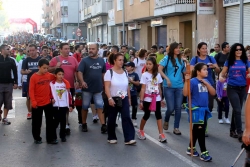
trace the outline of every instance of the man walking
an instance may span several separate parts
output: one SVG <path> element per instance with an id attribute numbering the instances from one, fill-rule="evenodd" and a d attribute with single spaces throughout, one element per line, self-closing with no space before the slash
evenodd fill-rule
<path id="1" fill-rule="evenodd" d="M 38 72 L 38 61 L 42 58 L 37 55 L 37 46 L 33 44 L 30 44 L 28 50 L 30 56 L 23 60 L 21 74 L 23 75 L 27 75 L 27 86 L 25 85 L 27 89 L 26 88 L 27 95 L 26 93 L 27 98 L 26 105 L 29 106 L 27 117 L 27 119 L 31 119 L 32 117 L 31 109 L 31 105 L 29 96 L 28 92 L 29 88 L 29 84 L 30 78 L 34 73 Z"/>
<path id="2" fill-rule="evenodd" d="M 104 120 L 103 107 L 103 100 L 102 96 L 103 86 L 103 78 L 106 71 L 106 68 L 105 63 L 102 58 L 98 57 L 98 44 L 92 43 L 94 44 L 89 44 L 88 48 L 89 52 L 89 56 L 83 59 L 79 65 L 78 70 L 78 78 L 83 91 L 82 96 L 83 101 L 82 110 L 82 130 L 83 132 L 87 132 L 88 130 L 86 121 L 88 112 L 89 105 L 92 98 L 93 97 L 100 121 L 102 125 L 101 130 L 102 133 L 106 133 L 107 129 L 107 127 Z"/>
<path id="3" fill-rule="evenodd" d="M 74 84 L 77 78 L 77 73 L 78 63 L 76 59 L 74 57 L 70 56 L 69 57 L 70 47 L 68 43 L 61 43 L 60 46 L 59 45 L 61 55 L 57 57 L 55 57 L 50 61 L 50 65 L 49 72 L 53 72 L 55 69 L 60 67 L 61 68 L 64 70 L 64 77 L 70 84 L 70 90 L 72 97 L 75 95 L 75 88 Z M 66 121 L 66 132 L 68 136 L 70 134 L 70 130 L 68 116 L 69 118 L 69 112 L 67 112 Z M 74 104 L 73 97 L 72 99 L 72 104 Z"/>
<path id="4" fill-rule="evenodd" d="M 10 109 L 11 111 L 12 107 L 12 98 L 13 88 L 16 89 L 17 89 L 18 78 L 17 75 L 17 68 L 14 60 L 7 56 L 10 54 L 10 49 L 8 45 L 3 44 L 3 45 L 0 46 L 1 55 L 0 53 L 0 105 L 1 107 L 3 103 L 4 105 L 4 109 L 3 120 L 2 117 L 2 111 L 0 111 L 0 122 L 2 119 L 2 123 L 5 125 L 9 125 L 12 123 L 8 121 L 7 116 Z M 12 72 L 13 74 L 13 79 L 12 76 Z M 14 83 L 14 87 L 13 85 Z"/>

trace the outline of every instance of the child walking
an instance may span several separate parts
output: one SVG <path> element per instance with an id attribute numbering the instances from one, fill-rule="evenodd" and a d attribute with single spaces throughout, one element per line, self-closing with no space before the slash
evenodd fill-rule
<path id="1" fill-rule="evenodd" d="M 230 121 L 228 117 L 229 111 L 229 100 L 227 96 L 227 79 L 223 82 L 222 82 L 219 80 L 218 79 L 216 91 L 218 99 L 218 115 L 219 123 L 222 124 L 223 124 L 222 116 L 222 112 L 224 109 L 225 113 L 224 122 L 228 124 L 230 124 Z"/>
<path id="2" fill-rule="evenodd" d="M 195 146 L 197 140 L 198 140 L 201 152 L 200 160 L 208 162 L 207 161 L 212 161 L 212 158 L 206 148 L 205 141 L 205 134 L 207 122 L 208 119 L 212 117 L 208 107 L 208 93 L 209 93 L 214 96 L 216 93 L 215 89 L 211 86 L 211 85 L 205 78 L 207 77 L 208 73 L 207 69 L 207 65 L 203 63 L 199 63 L 194 66 L 194 69 L 192 73 L 192 78 L 190 81 L 191 100 L 192 104 L 192 111 L 193 131 L 192 129 L 193 137 L 193 145 Z M 184 96 L 188 96 L 188 93 L 187 80 L 189 80 L 191 75 L 187 74 L 185 76 L 186 83 L 185 81 L 183 92 Z M 193 147 L 193 156 L 199 156 L 199 154 L 196 149 L 197 148 Z M 191 147 L 190 149 L 191 144 L 189 144 L 189 146 L 186 152 L 189 155 L 191 155 Z M 187 112 L 189 113 L 188 110 L 187 108 Z"/>
<path id="3" fill-rule="evenodd" d="M 52 96 L 51 100 L 53 105 L 53 110 L 55 130 L 58 126 L 60 123 L 60 137 L 62 142 L 66 142 L 66 128 L 65 130 L 66 124 L 66 117 L 67 111 L 73 112 L 72 111 L 72 97 L 70 93 L 70 88 L 66 88 L 66 85 L 64 81 L 63 82 L 64 74 L 64 70 L 61 68 L 57 68 L 55 71 L 55 80 L 51 82 L 50 83 L 51 92 Z M 54 139 L 57 139 L 56 130 Z"/>
<path id="4" fill-rule="evenodd" d="M 152 57 L 149 57 L 146 62 L 146 72 L 142 74 L 141 81 L 139 82 L 143 85 L 142 86 L 140 94 L 140 109 L 144 109 L 144 115 L 142 119 L 141 118 L 140 128 L 138 132 L 137 133 L 139 139 L 143 140 L 147 139 L 146 138 L 144 134 L 144 127 L 146 123 L 150 116 L 151 111 L 155 112 L 155 116 L 157 120 L 157 124 L 159 133 L 159 141 L 162 142 L 167 142 L 167 140 L 163 132 L 162 122 L 161 107 L 162 96 L 161 85 L 162 81 L 163 81 L 161 76 L 158 72 L 158 66 L 156 62 L 156 59 Z"/>
<path id="5" fill-rule="evenodd" d="M 76 87 L 75 90 L 75 106 L 78 113 L 78 122 L 80 128 L 82 125 L 82 113 L 81 115 L 82 108 L 82 92 L 80 87 Z"/>
<path id="6" fill-rule="evenodd" d="M 127 72 L 128 72 L 129 85 L 131 98 L 132 114 L 132 122 L 135 128 L 136 126 L 137 128 L 137 124 L 136 119 L 138 102 L 137 101 L 137 93 L 136 86 L 139 86 L 140 85 L 139 78 L 138 74 L 134 72 L 135 64 L 133 62 L 129 62 L 125 64 Z"/>
<path id="7" fill-rule="evenodd" d="M 52 107 L 51 100 L 50 81 L 54 80 L 55 76 L 54 75 L 49 73 L 48 70 L 49 64 L 48 60 L 44 59 L 40 59 L 42 60 L 39 60 L 38 65 L 39 71 L 31 76 L 29 85 L 29 93 L 32 106 L 32 132 L 34 140 L 34 143 L 38 144 L 42 144 L 42 139 L 40 135 L 42 122 L 43 111 L 45 112 L 46 124 L 46 139 L 48 144 L 57 144 L 58 142 L 55 137 L 55 128 L 53 118 L 53 112 L 51 112 Z M 63 81 L 66 82 L 66 87 L 70 87 L 69 83 L 65 80 Z"/>

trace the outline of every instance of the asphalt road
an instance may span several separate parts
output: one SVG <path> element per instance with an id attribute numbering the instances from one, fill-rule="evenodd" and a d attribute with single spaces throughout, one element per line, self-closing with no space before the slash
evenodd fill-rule
<path id="1" fill-rule="evenodd" d="M 218 124 L 217 113 L 213 111 L 213 118 L 209 120 L 209 126 L 208 131 L 210 136 L 206 138 L 206 145 L 208 150 L 213 158 L 212 162 L 203 162 L 197 157 L 192 158 L 185 153 L 189 142 L 189 125 L 187 121 L 187 115 L 183 110 L 180 126 L 181 136 L 177 136 L 172 133 L 174 117 L 170 117 L 170 124 L 169 131 L 165 131 L 168 143 L 164 144 L 158 142 L 158 132 L 154 115 L 152 114 L 145 127 L 145 131 L 147 139 L 142 141 L 136 138 L 138 143 L 134 146 L 130 146 L 124 145 L 124 140 L 122 131 L 120 121 L 117 121 L 118 125 L 116 131 L 118 139 L 118 143 L 114 145 L 107 143 L 107 134 L 100 134 L 100 123 L 92 124 L 92 114 L 89 112 L 88 123 L 89 132 L 81 132 L 77 122 L 77 114 L 75 111 L 70 114 L 70 119 L 71 135 L 67 137 L 67 143 L 61 143 L 59 139 L 59 145 L 48 145 L 45 141 L 45 124 L 43 119 L 42 135 L 43 143 L 39 145 L 34 144 L 31 132 L 31 120 L 26 120 L 26 114 L 25 99 L 21 98 L 21 91 L 17 90 L 14 93 L 14 98 L 13 103 L 15 107 L 13 111 L 10 112 L 9 119 L 12 123 L 10 126 L 0 125 L 0 167 L 66 167 L 70 166 L 75 167 L 156 167 L 160 166 L 169 167 L 230 167 L 240 151 L 241 144 L 235 139 L 229 137 L 229 125 L 225 124 Z M 244 153 L 235 166 L 242 167 L 245 155 Z M 138 113 L 138 124 L 143 114 L 140 110 Z M 197 142 L 196 146 L 198 151 L 200 150 Z"/>

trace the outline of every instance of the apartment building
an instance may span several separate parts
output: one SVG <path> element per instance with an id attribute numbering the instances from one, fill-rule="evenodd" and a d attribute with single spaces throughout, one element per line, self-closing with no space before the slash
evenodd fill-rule
<path id="1" fill-rule="evenodd" d="M 80 0 L 82 5 L 81 6 L 81 21 L 86 23 L 87 25 L 87 38 L 89 42 L 99 42 L 109 44 L 109 43 L 113 44 L 117 44 L 117 34 L 116 27 L 108 26 L 108 19 L 109 21 L 108 14 L 109 10 L 113 8 L 113 0 Z"/>
<path id="2" fill-rule="evenodd" d="M 76 32 L 78 28 L 78 22 L 79 24 L 79 28 L 81 29 L 82 33 L 82 37 L 86 38 L 87 26 L 87 24 L 83 23 L 80 22 L 80 18 L 81 12 L 79 7 L 80 5 L 80 1 L 78 0 L 43 0 L 43 4 L 44 14 L 43 14 L 45 21 L 42 25 L 45 28 L 47 32 L 44 33 L 50 33 L 59 38 L 64 37 L 68 39 L 77 39 Z"/>

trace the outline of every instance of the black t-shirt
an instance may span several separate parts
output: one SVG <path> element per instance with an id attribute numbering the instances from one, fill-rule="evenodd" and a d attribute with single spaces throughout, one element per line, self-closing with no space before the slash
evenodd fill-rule
<path id="1" fill-rule="evenodd" d="M 32 70 L 32 72 L 27 75 L 27 83 L 29 83 L 30 79 L 30 78 L 34 73 L 38 72 L 39 68 L 38 70 L 38 62 L 41 58 L 42 57 L 38 57 L 34 59 L 30 57 L 28 57 L 23 61 L 22 66 L 22 70 Z"/>
<path id="2" fill-rule="evenodd" d="M 219 53 L 214 56 L 216 57 L 214 57 L 219 67 L 223 67 L 228 57 L 228 54 L 224 54 L 221 52 L 219 52 Z"/>

